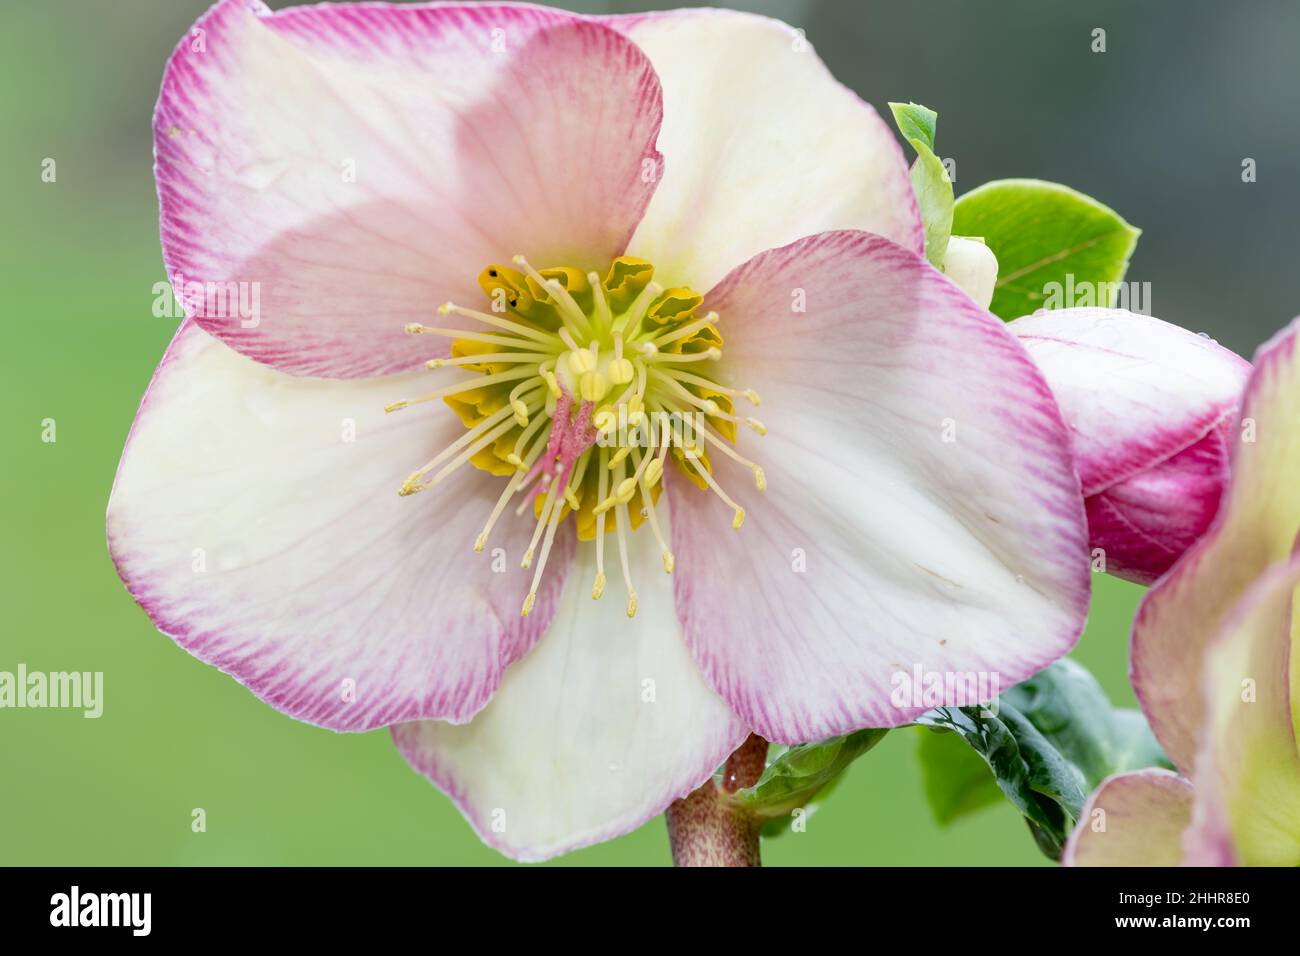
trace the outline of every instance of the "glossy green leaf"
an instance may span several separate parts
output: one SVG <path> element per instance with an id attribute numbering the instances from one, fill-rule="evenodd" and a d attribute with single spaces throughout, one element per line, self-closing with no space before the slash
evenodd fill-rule
<path id="1" fill-rule="evenodd" d="M 995 779 L 981 756 L 963 740 L 960 734 L 921 728 L 918 749 L 923 787 L 927 801 L 937 822 L 946 825 L 971 812 L 996 802 L 1002 798 Z"/>
<path id="2" fill-rule="evenodd" d="M 1067 657 L 1008 691 L 1002 699 L 1014 706 L 1074 765 L 1082 772 L 1090 791 L 1110 774 L 1152 766 L 1172 767 L 1163 754 L 1142 714 L 1134 710 L 1113 708 L 1101 686 L 1086 668 Z"/>
<path id="3" fill-rule="evenodd" d="M 1150 766 L 1170 767 L 1140 712 L 1113 708 L 1089 671 L 1071 660 L 1062 660 L 1002 695 L 994 707 L 938 708 L 921 716 L 917 723 L 932 730 L 921 740 L 920 753 L 927 798 L 937 819 L 944 824 L 989 803 L 989 781 L 1024 815 L 1041 850 L 1053 859 L 1058 858 L 1088 793 L 1110 774 Z M 958 741 L 983 761 L 984 775 L 976 773 L 969 756 L 958 756 Z M 937 731 L 942 742 L 929 739 Z"/>
<path id="4" fill-rule="evenodd" d="M 1114 305 L 1140 232 L 1110 208 L 1066 186 L 1037 180 L 1020 179 L 989 182 L 960 197 L 955 203 L 951 228 L 953 235 L 982 237 L 999 261 L 999 272 L 990 311 L 1007 321 L 1046 308 L 1092 305 L 1105 307 Z"/>
<path id="5" fill-rule="evenodd" d="M 754 786 L 736 791 L 726 799 L 764 823 L 763 835 L 771 837 L 788 826 L 794 810 L 802 808 L 807 812 L 816 798 L 827 790 L 852 761 L 869 751 L 886 734 L 886 730 L 867 729 L 819 742 L 794 746 L 775 754 Z"/>

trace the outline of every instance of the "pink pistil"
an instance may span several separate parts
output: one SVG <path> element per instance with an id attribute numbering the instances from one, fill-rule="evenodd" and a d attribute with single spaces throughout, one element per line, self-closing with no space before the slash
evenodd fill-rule
<path id="1" fill-rule="evenodd" d="M 553 487 L 564 491 L 577 459 L 595 443 L 596 431 L 591 424 L 593 402 L 583 401 L 578 410 L 576 418 L 572 418 L 573 399 L 564 391 L 557 399 L 551 431 L 544 455 L 533 467 L 526 477 L 525 482 L 534 478 L 539 471 L 549 480 L 540 483 L 533 493 L 535 497 L 545 493 Z M 557 463 L 559 467 L 558 478 L 555 471 Z"/>

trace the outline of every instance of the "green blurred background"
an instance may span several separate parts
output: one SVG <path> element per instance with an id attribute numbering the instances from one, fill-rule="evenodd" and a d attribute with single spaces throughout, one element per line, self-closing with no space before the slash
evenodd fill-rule
<path id="1" fill-rule="evenodd" d="M 0 200 L 3 330 L 3 466 L 0 470 L 1 669 L 104 671 L 106 710 L 98 721 L 70 711 L 0 710 L 0 864 L 495 864 L 508 862 L 480 844 L 449 802 L 406 766 L 383 731 L 344 737 L 284 718 L 156 633 L 120 585 L 106 552 L 102 519 L 117 460 L 140 397 L 175 323 L 151 316 L 154 283 L 163 279 L 151 163 L 150 118 L 166 56 L 207 4 L 202 0 L 5 0 L 0 6 Z M 1300 271 L 1292 265 L 1300 164 L 1299 6 L 1285 3 L 1093 2 L 813 2 L 739 3 L 800 25 L 835 73 L 881 110 L 888 100 L 917 100 L 940 111 L 939 153 L 956 159 L 959 194 L 990 178 L 1032 176 L 1061 181 L 1105 201 L 1145 230 L 1128 277 L 1151 282 L 1155 314 L 1212 336 L 1246 354 L 1300 309 Z M 922 793 L 912 731 L 899 731 L 859 762 L 805 831 L 766 844 L 768 864 L 1043 864 L 1019 816 L 1006 805 L 992 806 L 944 830 L 932 822 Z M 1141 590 L 1100 577 L 1092 617 L 1076 656 L 1099 676 L 1117 703 L 1133 704 L 1126 680 L 1127 628 Z M 559 864 L 664 864 L 669 856 L 660 818 L 627 837 L 565 857 Z M 573 3 L 578 10 L 618 12 L 661 4 Z M 1258 183 L 1240 182 L 1242 158 L 1257 159 Z M 1107 53 L 1090 52 L 1091 29 L 1107 29 Z M 190 832 L 194 807 L 207 811 L 207 833 Z M 40 440 L 45 418 L 57 420 L 57 443 Z M 46 157 L 57 160 L 56 183 L 39 178 Z"/>

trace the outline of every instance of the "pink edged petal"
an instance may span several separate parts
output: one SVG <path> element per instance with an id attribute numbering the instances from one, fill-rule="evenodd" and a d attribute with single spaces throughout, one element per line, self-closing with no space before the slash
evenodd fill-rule
<path id="1" fill-rule="evenodd" d="M 660 281 L 707 289 L 734 267 L 766 249 L 830 229 L 862 229 L 881 234 L 919 253 L 923 248 L 923 232 L 904 155 L 893 133 L 873 108 L 833 78 L 802 34 L 774 19 L 726 10 L 683 10 L 604 19 L 631 37 L 650 58 L 664 89 L 664 126 L 658 143 L 668 162 L 664 177 L 628 250 L 655 263 Z"/>
<path id="2" fill-rule="evenodd" d="M 581 546 L 551 627 L 532 653 L 511 668 L 491 704 L 471 722 L 460 727 L 432 720 L 393 727 L 394 740 L 409 763 L 450 796 L 485 842 L 517 860 L 540 860 L 626 833 L 664 810 L 670 802 L 698 787 L 746 738 L 748 730 L 703 680 L 685 647 L 673 612 L 672 591 L 652 536 L 644 528 L 631 537 L 631 570 L 639 594 L 639 613 L 629 621 L 620 597 L 610 594 L 594 603 L 590 591 L 595 572 L 594 548 Z"/>
<path id="3" fill-rule="evenodd" d="M 1176 866 L 1182 862 L 1181 838 L 1192 818 L 1193 788 L 1185 779 L 1170 771 L 1153 768 L 1111 776 L 1104 781 L 1084 805 L 1079 823 L 1068 841 L 1062 857 L 1062 864 L 1068 866 L 1114 866 L 1137 867 Z"/>
<path id="4" fill-rule="evenodd" d="M 296 718 L 336 730 L 358 731 L 424 716 L 466 721 L 490 699 L 507 665 L 525 654 L 552 616 L 572 549 L 567 540 L 551 559 L 547 583 L 530 618 L 521 621 L 518 608 L 529 579 L 517 566 L 532 528 L 524 521 L 502 528 L 492 545 L 504 549 L 506 573 L 493 573 L 491 554 L 473 555 L 471 547 L 500 490 L 500 482 L 467 465 L 433 490 L 405 499 L 396 494 L 405 476 L 466 431 L 445 405 L 429 403 L 385 417 L 383 404 L 429 389 L 430 374 L 351 382 L 298 378 L 258 365 L 187 322 L 177 334 L 146 394 L 124 452 L 108 509 L 108 543 L 120 576 L 157 627 L 198 658 L 232 675 L 270 705 Z"/>
<path id="5" fill-rule="evenodd" d="M 673 510 L 678 612 L 689 644 L 705 676 L 755 732 L 778 742 L 812 741 L 858 728 L 901 725 L 932 705 L 957 703 L 952 690 L 968 676 L 982 688 L 1010 687 L 1066 653 L 1082 630 L 1090 589 L 1083 507 L 1061 417 L 1041 376 L 1009 331 L 916 254 L 869 233 L 825 233 L 762 254 L 733 272 L 705 298 L 726 340 L 719 371 L 727 385 L 758 390 L 768 434 L 761 439 L 742 427 L 737 449 L 766 468 L 766 493 L 757 493 L 751 473 L 720 454 L 711 454 L 715 476 L 748 512 L 741 532 L 732 531 L 732 511 L 674 474 L 667 487 Z M 917 670 L 938 675 L 947 690 L 932 699 L 911 681 Z"/>
<path id="6" fill-rule="evenodd" d="M 437 306 L 449 299 L 476 306 L 483 297 L 475 281 L 482 268 L 524 253 L 536 264 L 602 268 L 625 247 L 655 188 L 663 163 L 655 145 L 662 115 L 659 85 L 649 61 L 626 37 L 602 25 L 543 7 L 488 4 L 415 5 L 335 4 L 271 11 L 257 0 L 225 0 L 200 20 L 169 61 L 155 117 L 155 147 L 164 257 L 169 276 L 205 328 L 248 356 L 292 374 L 350 378 L 411 370 L 437 349 L 432 336 L 414 350 L 402 327 L 431 319 Z"/>
<path id="7" fill-rule="evenodd" d="M 1233 413 L 1250 370 L 1249 363 L 1208 339 L 1158 319 L 1117 309 L 1076 308 L 1039 312 L 1008 324 L 1042 370 L 1071 429 L 1075 457 L 1085 496 L 1092 496 L 1192 446 Z"/>
<path id="8" fill-rule="evenodd" d="M 1207 715 L 1196 765 L 1197 810 L 1186 840 L 1189 863 L 1239 862 L 1247 865 L 1300 866 L 1300 753 L 1297 749 L 1293 692 L 1295 593 L 1300 581 L 1300 557 L 1272 568 L 1226 616 L 1221 633 L 1209 644 L 1204 657 L 1204 700 Z"/>
<path id="9" fill-rule="evenodd" d="M 1233 448 L 1231 476 L 1212 527 L 1147 594 L 1135 619 L 1132 637 L 1131 672 L 1132 683 L 1154 732 L 1170 759 L 1185 773 L 1192 774 L 1205 714 L 1202 691 L 1206 647 L 1223 628 L 1228 611 L 1269 566 L 1289 558 L 1300 530 L 1300 382 L 1297 361 L 1298 319 L 1257 351 L 1254 370 L 1245 389 L 1240 414 L 1228 432 Z"/>

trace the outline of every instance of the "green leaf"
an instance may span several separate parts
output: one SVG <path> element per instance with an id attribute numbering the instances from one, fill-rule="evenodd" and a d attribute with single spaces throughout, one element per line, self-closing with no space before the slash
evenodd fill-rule
<path id="1" fill-rule="evenodd" d="M 1007 321 L 1039 310 L 1078 304 L 1111 306 L 1141 231 L 1128 223 L 1112 209 L 1068 187 L 1044 181 L 1023 179 L 989 182 L 964 195 L 954 204 L 952 234 L 983 238 L 998 259 L 999 272 L 990 311 Z M 1070 289 L 1092 296 L 1092 300 L 1066 301 Z"/>
<path id="2" fill-rule="evenodd" d="M 1041 850 L 1057 860 L 1087 796 L 1105 777 L 1118 772 L 1150 766 L 1170 767 L 1140 712 L 1112 708 L 1100 686 L 1084 667 L 1067 659 L 1059 662 L 1000 696 L 997 707 L 938 708 L 923 715 L 915 722 L 939 732 L 941 743 L 933 741 L 934 733 L 923 735 L 919 751 L 928 801 L 939 823 L 949 822 L 989 803 L 989 779 L 1024 816 Z M 982 760 L 986 773 L 977 774 L 969 759 L 955 756 L 958 741 Z"/>
<path id="3" fill-rule="evenodd" d="M 1012 704 L 1072 763 L 1082 771 L 1090 791 L 1110 774 L 1152 766 L 1172 767 L 1163 754 L 1142 714 L 1134 710 L 1113 708 L 1101 686 L 1086 668 L 1067 657 L 1008 691 L 1003 700 Z"/>
<path id="4" fill-rule="evenodd" d="M 987 765 L 975 750 L 964 742 L 959 734 L 922 728 L 918 750 L 922 773 L 922 782 L 927 801 L 937 822 L 945 826 L 965 815 L 999 800 L 1002 795 Z"/>
<path id="5" fill-rule="evenodd" d="M 793 746 L 776 755 L 768 765 L 754 786 L 736 791 L 726 799 L 764 824 L 762 832 L 764 836 L 774 836 L 788 826 L 795 808 L 811 810 L 814 799 L 825 794 L 851 762 L 867 752 L 886 734 L 886 730 L 869 729 L 819 742 Z"/>
<path id="6" fill-rule="evenodd" d="M 954 200 L 952 183 L 942 162 L 935 152 L 937 113 L 919 104 L 889 103 L 899 130 L 916 151 L 918 157 L 911 168 L 911 178 L 924 228 L 926 255 L 930 262 L 938 268 L 942 268 L 949 238 L 953 231 Z"/>
<path id="7" fill-rule="evenodd" d="M 902 134 L 909 142 L 914 143 L 919 139 L 932 153 L 935 149 L 937 118 L 937 113 L 921 105 L 913 103 L 906 104 L 896 103 L 889 103 L 899 129 Z"/>
<path id="8" fill-rule="evenodd" d="M 1002 793 L 1025 817 L 1039 844 L 1049 856 L 1057 859 L 1081 809 L 1085 794 L 1082 778 L 1025 718 L 1004 702 L 1000 705 L 996 716 L 978 706 L 966 708 L 938 708 L 917 718 L 921 725 L 954 732 L 985 761 Z"/>

